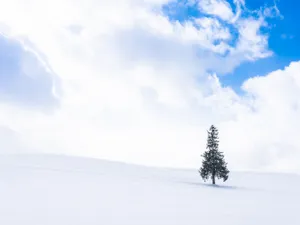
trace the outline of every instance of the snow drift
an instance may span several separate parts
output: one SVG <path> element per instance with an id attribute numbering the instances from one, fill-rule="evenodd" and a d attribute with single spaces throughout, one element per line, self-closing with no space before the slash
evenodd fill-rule
<path id="1" fill-rule="evenodd" d="M 219 225 L 248 225 L 285 224 L 289 225 L 298 224 L 298 208 L 300 189 L 300 180 L 298 175 L 276 174 L 232 173 L 229 181 L 224 184 L 219 181 L 219 186 L 214 187 L 201 181 L 196 169 L 192 170 L 177 170 L 152 168 L 98 160 L 71 157 L 55 156 L 27 155 L 29 156 L 0 156 L 0 224 L 11 225 L 70 225 L 119 225 L 197 225 L 202 224 Z"/>

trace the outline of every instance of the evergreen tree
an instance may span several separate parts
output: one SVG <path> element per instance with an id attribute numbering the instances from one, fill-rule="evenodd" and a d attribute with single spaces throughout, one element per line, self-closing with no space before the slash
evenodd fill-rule
<path id="1" fill-rule="evenodd" d="M 204 181 L 208 180 L 210 177 L 212 180 L 212 184 L 215 184 L 215 178 L 222 179 L 223 179 L 224 182 L 228 179 L 229 171 L 227 168 L 227 163 L 225 162 L 223 153 L 218 150 L 219 144 L 218 136 L 218 132 L 217 128 L 213 125 L 209 128 L 208 135 L 206 150 L 207 149 L 202 156 L 204 158 L 202 163 L 202 167 L 200 168 L 199 172 L 201 176 Z"/>

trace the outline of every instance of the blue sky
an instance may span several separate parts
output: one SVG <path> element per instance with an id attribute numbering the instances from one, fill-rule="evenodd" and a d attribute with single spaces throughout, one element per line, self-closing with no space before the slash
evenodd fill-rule
<path id="1" fill-rule="evenodd" d="M 299 3 L 291 0 L 279 1 L 246 0 L 245 7 L 242 0 L 177 0 L 146 0 L 68 1 L 31 0 L 29 4 L 24 4 L 23 0 L 5 1 L 0 2 L 0 53 L 0 130 L 7 134 L 0 134 L 0 147 L 5 152 L 30 152 L 62 154 L 102 158 L 147 165 L 198 168 L 201 152 L 205 149 L 207 128 L 213 123 L 219 128 L 224 152 L 232 169 L 285 170 L 300 171 L 299 115 L 300 111 L 300 79 L 299 74 L 300 68 L 298 10 Z M 244 93 L 240 88 L 244 82 Z M 283 70 L 276 73 L 270 73 L 279 69 Z M 13 136 L 10 142 L 6 136 Z M 265 21 L 270 26 L 264 27 Z"/>
<path id="2" fill-rule="evenodd" d="M 282 69 L 287 66 L 293 61 L 298 61 L 300 58 L 300 24 L 297 22 L 300 21 L 300 15 L 298 11 L 300 5 L 300 1 L 286 0 L 276 1 L 276 4 L 283 18 L 275 18 L 268 21 L 272 27 L 268 28 L 269 38 L 269 49 L 273 51 L 273 56 L 253 62 L 248 62 L 241 65 L 230 75 L 221 78 L 224 85 L 229 85 L 238 90 L 243 81 L 250 77 L 257 76 L 263 76 L 275 70 Z M 249 8 L 256 8 L 261 5 L 262 1 L 258 0 L 250 0 L 245 2 Z M 272 5 L 274 1 L 272 0 L 263 1 L 268 5 Z"/>
<path id="3" fill-rule="evenodd" d="M 269 49 L 273 52 L 272 56 L 262 59 L 256 60 L 252 62 L 245 62 L 240 65 L 233 71 L 225 75 L 226 76 L 220 74 L 219 78 L 224 86 L 229 86 L 239 93 L 242 93 L 240 88 L 244 81 L 251 77 L 258 76 L 264 76 L 271 72 L 279 69 L 283 69 L 290 64 L 290 62 L 300 60 L 300 24 L 296 21 L 300 21 L 300 16 L 298 9 L 300 6 L 300 2 L 292 0 L 280 0 L 282 1 L 269 0 L 263 1 L 263 6 L 261 0 L 246 0 L 246 7 L 250 10 L 256 10 L 262 7 L 268 7 L 275 6 L 279 9 L 281 16 L 267 19 L 268 27 L 262 28 L 260 32 L 269 34 Z M 186 6 L 188 1 L 182 0 L 171 4 L 164 6 L 165 13 L 174 21 L 178 20 L 182 22 L 189 20 L 189 18 L 199 17 L 204 16 L 195 5 Z M 234 10 L 234 5 L 232 1 L 229 2 Z"/>
<path id="4" fill-rule="evenodd" d="M 261 32 L 267 32 L 269 36 L 269 49 L 273 52 L 273 56 L 253 61 L 249 61 L 242 63 L 231 72 L 224 75 L 218 74 L 223 85 L 232 87 L 238 93 L 242 93 L 240 88 L 244 81 L 251 77 L 258 76 L 263 76 L 278 69 L 282 69 L 290 64 L 290 62 L 300 60 L 300 30 L 299 24 L 300 16 L 297 10 L 300 6 L 299 2 L 291 0 L 280 1 L 268 0 L 264 1 L 264 6 L 260 0 L 246 0 L 246 7 L 250 10 L 254 10 L 266 6 L 271 6 L 276 5 L 280 11 L 282 17 L 270 18 L 267 21 L 270 25 L 266 28 L 261 29 Z M 1 72 L 0 77 L 1 81 L 0 86 L 0 90 L 9 97 L 16 100 L 14 96 L 19 95 L 19 100 L 34 104 L 52 101 L 50 92 L 51 86 L 51 76 L 45 72 L 40 72 L 46 74 L 31 78 L 20 75 L 20 62 L 22 59 L 22 55 L 26 54 L 21 45 L 7 40 L 3 37 L 0 38 L 0 70 Z M 196 8 L 195 4 L 189 5 L 187 0 L 181 0 L 164 6 L 164 13 L 173 21 L 178 21 L 183 22 L 195 17 L 200 17 L 204 15 Z M 18 77 L 26 80 L 20 81 L 23 83 L 27 81 L 26 90 L 21 87 L 17 87 L 19 81 L 14 77 Z M 233 2 L 229 1 L 234 11 L 235 10 Z M 35 91 L 39 92 L 39 98 L 32 96 L 36 96 Z M 13 93 L 7 93 L 9 89 L 14 90 Z M 35 61 L 35 66 L 39 66 L 37 61 Z M 39 90 L 43 90 L 43 96 Z M 7 77 L 8 71 L 11 76 Z M 40 83 L 38 86 L 33 82 Z"/>

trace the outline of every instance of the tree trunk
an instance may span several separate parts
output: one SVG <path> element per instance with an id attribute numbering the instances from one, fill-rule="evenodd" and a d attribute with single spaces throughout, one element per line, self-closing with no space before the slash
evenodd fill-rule
<path id="1" fill-rule="evenodd" d="M 212 175 L 212 184 L 215 185 L 215 175 Z"/>

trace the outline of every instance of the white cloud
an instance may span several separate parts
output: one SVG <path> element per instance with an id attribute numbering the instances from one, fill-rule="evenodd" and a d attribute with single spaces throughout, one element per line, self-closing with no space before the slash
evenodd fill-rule
<path id="1" fill-rule="evenodd" d="M 222 19 L 226 21 L 228 21 L 232 19 L 234 15 L 234 14 L 230 5 L 227 1 L 221 0 L 202 0 L 198 2 L 198 5 L 201 11 L 202 11 L 205 13 L 217 16 Z"/>
<path id="2" fill-rule="evenodd" d="M 260 58 L 264 58 L 269 56 L 273 53 L 265 47 L 268 46 L 268 35 L 264 34 L 263 36 L 260 32 L 261 27 L 266 26 L 266 23 L 263 17 L 261 17 L 257 19 L 252 18 L 242 19 L 237 22 L 237 24 L 240 36 L 239 37 L 236 49 L 233 50 L 233 54 L 241 54 L 249 60 L 255 60 Z"/>
<path id="3" fill-rule="evenodd" d="M 42 112 L 11 103 L 2 102 L 0 106 L 0 125 L 14 130 L 25 152 L 32 151 L 81 155 L 140 163 L 164 166 L 199 166 L 201 153 L 205 146 L 207 128 L 213 123 L 220 127 L 222 137 L 221 145 L 227 156 L 232 168 L 243 169 L 266 167 L 276 168 L 285 163 L 278 155 L 288 158 L 289 154 L 282 154 L 281 150 L 290 144 L 294 150 L 298 144 L 287 141 L 275 142 L 279 135 L 271 123 L 278 119 L 269 115 L 277 107 L 276 103 L 264 105 L 263 101 L 272 101 L 272 95 L 263 90 L 277 77 L 272 74 L 266 78 L 256 78 L 245 83 L 245 89 L 250 97 L 239 97 L 232 89 L 222 87 L 217 77 L 207 72 L 212 70 L 218 73 L 229 73 L 242 62 L 266 57 L 270 55 L 267 45 L 267 36 L 259 32 L 265 21 L 263 16 L 258 18 L 241 16 L 244 1 L 235 1 L 237 7 L 235 15 L 225 1 L 203 1 L 205 11 L 220 18 L 200 18 L 182 23 L 170 21 L 160 10 L 161 5 L 168 2 L 161 0 L 149 0 L 145 1 L 129 0 L 97 1 L 93 0 L 81 1 L 62 0 L 52 1 L 31 0 L 25 4 L 20 0 L 0 0 L 0 31 L 10 38 L 20 41 L 24 47 L 36 55 L 47 70 L 59 78 L 60 88 L 55 81 L 52 91 L 60 101 L 60 106 L 49 113 Z M 234 38 L 230 31 L 233 26 L 238 35 Z M 269 128 L 273 128 L 270 138 L 266 132 Z M 282 78 L 288 70 L 280 72 Z M 269 92 L 276 92 L 280 87 Z"/>

